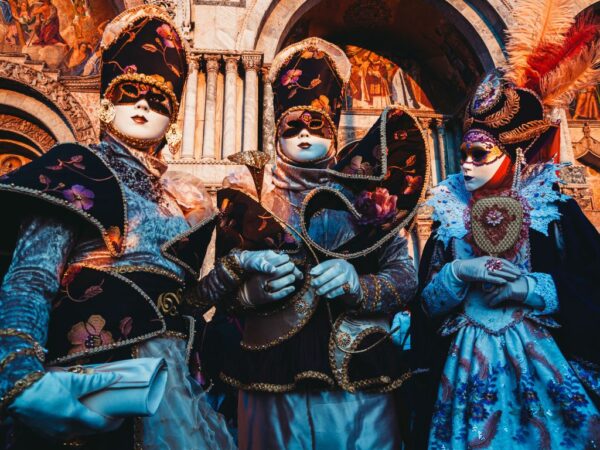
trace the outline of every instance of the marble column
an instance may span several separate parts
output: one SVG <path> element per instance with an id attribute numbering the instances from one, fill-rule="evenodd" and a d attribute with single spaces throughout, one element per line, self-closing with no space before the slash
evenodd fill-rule
<path id="1" fill-rule="evenodd" d="M 244 90 L 244 104 L 243 127 L 243 151 L 258 150 L 258 71 L 262 59 L 262 55 L 252 54 L 246 54 L 241 57 L 245 71 Z"/>
<path id="2" fill-rule="evenodd" d="M 228 156 L 235 153 L 236 134 L 237 77 L 239 56 L 224 56 L 225 64 L 225 92 L 223 120 L 222 158 L 224 159 Z"/>
<path id="3" fill-rule="evenodd" d="M 560 163 L 574 163 L 575 159 L 573 149 L 570 132 L 565 108 L 553 108 L 550 113 L 551 120 L 560 122 Z"/>
<path id="4" fill-rule="evenodd" d="M 268 78 L 268 73 L 271 65 L 265 65 L 263 68 L 263 104 L 262 143 L 263 141 L 262 150 L 271 156 L 275 156 L 275 124 L 274 111 L 272 86 Z"/>
<path id="5" fill-rule="evenodd" d="M 182 159 L 194 159 L 194 150 L 196 119 L 197 95 L 199 61 L 197 57 L 192 57 L 189 66 L 189 73 L 186 85 L 184 112 L 183 134 L 182 149 Z"/>
<path id="6" fill-rule="evenodd" d="M 432 119 L 427 117 L 419 117 L 418 119 L 422 128 L 423 128 L 427 141 L 430 153 L 429 157 L 430 173 L 430 184 L 435 187 L 440 181 L 439 162 L 436 150 L 433 133 L 431 127 Z"/>
<path id="7" fill-rule="evenodd" d="M 446 179 L 447 175 L 446 154 L 445 128 L 443 120 L 438 117 L 435 121 L 436 131 L 437 133 L 438 151 L 440 162 L 440 181 Z"/>
<path id="8" fill-rule="evenodd" d="M 207 76 L 206 81 L 206 97 L 205 112 L 204 133 L 202 153 L 202 158 L 215 158 L 215 134 L 216 112 L 217 78 L 219 66 L 220 55 L 205 55 Z"/>

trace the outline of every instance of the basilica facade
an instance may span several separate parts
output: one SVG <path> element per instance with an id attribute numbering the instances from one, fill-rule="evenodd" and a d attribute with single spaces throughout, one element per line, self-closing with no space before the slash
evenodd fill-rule
<path id="1" fill-rule="evenodd" d="M 340 145 L 351 145 L 365 134 L 386 106 L 401 103 L 415 114 L 428 135 L 432 186 L 459 170 L 458 149 L 466 100 L 483 74 L 504 62 L 505 27 L 512 20 L 512 0 L 217 0 L 146 0 L 166 7 L 184 32 L 190 48 L 190 72 L 179 122 L 183 137 L 181 149 L 175 154 L 165 152 L 172 170 L 186 171 L 200 177 L 213 193 L 234 166 L 227 157 L 242 150 L 258 150 L 274 154 L 274 117 L 268 70 L 276 54 L 285 47 L 310 36 L 321 37 L 342 47 L 353 65 L 339 130 Z M 98 139 L 100 37 L 108 21 L 127 8 L 141 4 L 143 0 L 0 0 L 0 171 L 5 174 L 38 157 L 58 142 L 73 141 L 92 143 Z M 600 229 L 600 98 L 598 88 L 579 93 L 568 110 L 554 112 L 562 121 L 561 161 L 573 163 L 562 172 L 563 190 L 575 198 L 596 227 Z M 430 212 L 423 208 L 411 231 L 412 251 L 417 258 L 431 229 Z M 600 13 L 600 1 L 574 0 L 580 13 Z"/>

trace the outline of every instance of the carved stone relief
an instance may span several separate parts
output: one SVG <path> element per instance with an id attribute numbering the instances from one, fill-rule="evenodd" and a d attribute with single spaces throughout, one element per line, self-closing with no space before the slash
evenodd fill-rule
<path id="1" fill-rule="evenodd" d="M 42 72 L 30 68 L 19 64 L 5 61 L 0 61 L 0 78 L 8 79 L 22 83 L 39 92 L 51 102 L 59 109 L 70 125 L 78 142 L 86 144 L 92 143 L 96 141 L 97 137 L 88 115 L 73 95 L 59 82 L 49 77 Z"/>

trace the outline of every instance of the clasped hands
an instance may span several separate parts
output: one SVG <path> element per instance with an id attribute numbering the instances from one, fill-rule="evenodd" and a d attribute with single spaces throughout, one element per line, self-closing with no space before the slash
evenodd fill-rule
<path id="1" fill-rule="evenodd" d="M 242 303 L 255 306 L 279 300 L 291 295 L 296 289 L 294 284 L 303 277 L 302 273 L 290 259 L 289 255 L 277 253 L 271 250 L 263 251 L 244 251 L 238 255 L 241 268 L 246 271 L 255 273 L 244 283 L 240 290 L 240 295 Z M 356 298 L 360 295 L 360 287 L 358 275 L 353 265 L 342 259 L 332 259 L 319 264 L 311 269 L 310 274 L 312 278 L 311 283 L 317 294 L 328 299 L 333 299 L 345 295 Z"/>
<path id="2" fill-rule="evenodd" d="M 485 256 L 475 258 L 460 260 L 456 260 L 451 263 L 453 272 L 457 278 L 465 282 L 479 282 L 485 285 L 490 285 L 491 289 L 484 289 L 484 294 L 483 298 L 491 308 L 507 301 L 513 301 L 525 303 L 528 295 L 528 283 L 526 278 L 521 271 L 516 265 L 505 259 Z"/>

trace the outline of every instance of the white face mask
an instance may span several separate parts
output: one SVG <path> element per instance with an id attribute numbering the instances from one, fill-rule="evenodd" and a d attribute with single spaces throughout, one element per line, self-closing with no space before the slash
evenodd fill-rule
<path id="1" fill-rule="evenodd" d="M 478 165 L 473 164 L 472 158 L 469 156 L 461 165 L 466 188 L 469 191 L 474 191 L 485 185 L 496 173 L 508 156 L 506 155 L 502 155 L 492 162 L 488 164 Z"/>
<path id="2" fill-rule="evenodd" d="M 170 124 L 170 118 L 151 109 L 146 99 L 142 98 L 133 104 L 119 104 L 115 105 L 115 116 L 112 122 L 112 126 L 118 131 L 123 134 L 134 139 L 153 140 L 157 140 L 165 135 Z"/>
<path id="3" fill-rule="evenodd" d="M 289 138 L 279 138 L 280 149 L 286 157 L 295 162 L 302 163 L 306 163 L 323 159 L 327 154 L 332 144 L 332 140 L 316 135 L 312 134 L 306 129 L 302 129 L 300 133 L 293 137 Z"/>

